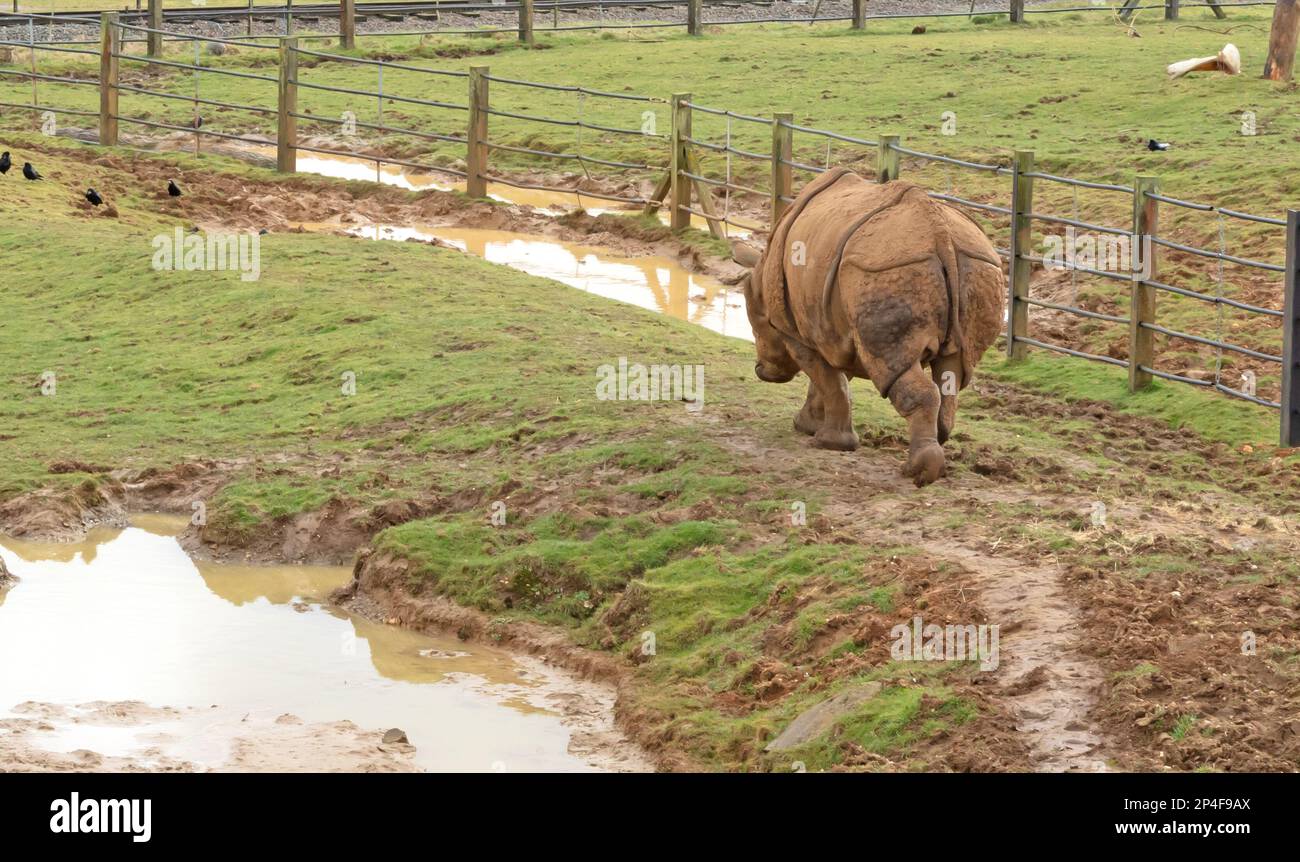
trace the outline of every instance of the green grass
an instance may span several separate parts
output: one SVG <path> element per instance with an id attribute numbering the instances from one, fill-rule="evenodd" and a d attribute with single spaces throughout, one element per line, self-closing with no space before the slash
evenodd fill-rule
<path id="1" fill-rule="evenodd" d="M 1210 194 L 1227 206 L 1275 214 L 1288 202 L 1275 176 L 1295 159 L 1291 139 L 1298 131 L 1286 86 L 1259 80 L 1269 12 L 1233 9 L 1231 23 L 1248 68 L 1237 78 L 1202 76 L 1167 82 L 1162 69 L 1168 61 L 1218 47 L 1222 40 L 1188 25 L 1215 21 L 1206 10 L 1185 10 L 1183 22 L 1141 21 L 1142 40 L 1130 38 L 1103 16 L 1038 16 L 1025 25 L 971 23 L 959 18 L 929 20 L 927 34 L 913 36 L 910 21 L 873 21 L 866 32 L 855 33 L 838 24 L 728 27 L 698 39 L 673 30 L 657 32 L 652 40 L 634 31 L 602 35 L 541 33 L 538 50 L 523 49 L 509 37 L 366 37 L 354 56 L 394 58 L 415 65 L 462 71 L 472 65 L 488 65 L 495 75 L 657 97 L 688 91 L 701 104 L 767 116 L 775 111 L 794 110 L 796 122 L 873 138 L 886 131 L 900 133 L 906 146 L 962 156 L 1005 159 L 1013 148 L 1032 147 L 1042 168 L 1098 180 L 1130 181 L 1135 174 L 1159 174 L 1168 193 L 1194 198 Z M 575 118 L 641 130 L 645 112 L 652 112 L 659 133 L 669 128 L 666 104 L 605 99 L 492 83 L 493 107 L 567 119 Z M 575 130 L 493 116 L 492 138 L 549 150 L 575 147 Z M 465 81 L 389 69 L 384 92 L 465 104 Z M 375 68 L 304 58 L 301 81 L 374 90 Z M 374 99 L 302 89 L 300 110 L 332 119 L 351 109 L 362 122 L 379 119 Z M 234 102 L 274 106 L 274 83 L 200 75 L 200 93 Z M 414 120 L 435 131 L 463 130 L 464 112 L 390 102 L 383 107 L 388 125 Z M 593 154 L 664 156 L 664 144 L 587 129 L 582 138 Z M 202 56 L 205 65 L 275 76 L 275 51 L 244 48 L 224 57 Z M 125 93 L 122 113 L 188 121 L 190 105 Z M 274 118 L 205 108 L 212 129 L 229 132 L 274 129 Z M 94 88 L 43 83 L 50 104 L 97 107 Z M 192 96 L 195 79 L 187 70 L 163 70 L 152 76 L 149 88 Z M 737 145 L 768 147 L 769 129 L 735 120 L 731 128 Z M 37 66 L 47 72 L 97 69 L 97 63 L 46 53 Z M 796 154 L 809 160 L 824 159 L 826 140 L 798 134 Z M 708 139 L 725 134 L 725 120 L 699 114 L 695 131 Z M 832 161 L 874 155 L 861 147 L 837 142 L 831 149 Z M 1153 154 L 1139 146 L 1148 136 L 1175 142 L 1173 150 Z M 1240 135 L 1240 112 L 1255 111 L 1259 135 Z M 943 134 L 941 113 L 957 113 L 956 135 Z M 168 52 L 189 63 L 194 52 L 186 45 L 169 45 Z M 4 88 L 30 96 L 25 82 L 7 81 Z M 739 159 L 737 167 L 758 176 L 767 170 Z M 142 64 L 124 60 L 124 74 L 138 74 Z M 498 152 L 492 158 L 508 165 L 512 154 Z M 376 144 L 371 131 L 360 129 L 365 144 Z M 336 131 L 322 122 L 314 130 Z"/>
<path id="2" fill-rule="evenodd" d="M 1278 419 L 1275 411 L 1256 408 L 1242 409 L 1244 405 L 1223 397 L 1190 397 L 1188 384 L 1156 380 L 1148 388 L 1135 393 L 1128 389 L 1127 370 L 1072 359 L 1065 362 L 1042 353 L 1031 353 L 1025 360 L 1012 362 L 1000 357 L 984 364 L 981 369 L 995 378 L 1037 389 L 1068 400 L 1087 399 L 1110 403 L 1125 413 L 1157 417 L 1174 428 L 1185 427 L 1208 439 L 1239 445 L 1244 442 L 1268 441 L 1278 435 Z"/>
<path id="3" fill-rule="evenodd" d="M 143 190 L 118 196 L 119 218 L 87 217 L 76 207 L 78 186 L 114 181 L 112 169 L 63 156 L 56 147 L 40 157 L 47 183 L 6 182 L 0 201 L 0 247 L 23 250 L 7 257 L 0 336 L 0 500 L 35 488 L 92 483 L 97 476 L 49 473 L 51 463 L 69 458 L 111 468 L 159 468 L 201 459 L 223 463 L 232 480 L 208 506 L 210 522 L 232 536 L 256 536 L 275 521 L 338 499 L 363 507 L 394 500 L 437 500 L 438 514 L 384 531 L 375 544 L 411 560 L 411 592 L 451 597 L 503 621 L 530 620 L 560 626 L 576 643 L 626 656 L 635 664 L 631 702 L 657 736 L 705 768 L 788 770 L 796 758 L 815 770 L 850 763 L 857 749 L 922 767 L 929 742 L 989 716 L 962 694 L 973 671 L 966 665 L 869 663 L 871 647 L 829 624 L 837 614 L 897 622 L 942 596 L 949 571 L 890 534 L 888 519 L 954 500 L 946 482 L 918 494 L 903 492 L 882 528 L 830 536 L 814 520 L 839 477 L 799 464 L 807 445 L 788 430 L 804 389 L 755 381 L 751 345 L 440 248 L 286 232 L 261 237 L 262 278 L 247 283 L 231 272 L 160 272 L 152 269 L 153 239 L 178 227 Z M 1110 450 L 1143 442 L 1115 439 L 1105 418 L 1043 422 L 1037 399 L 1106 397 L 1155 427 L 1188 426 L 1188 439 L 1271 440 L 1271 414 L 1186 387 L 1122 397 L 1122 380 L 1075 361 L 1037 358 L 1020 367 L 991 364 L 993 392 L 966 396 L 952 451 L 953 477 L 968 481 L 987 459 L 1014 461 L 1023 472 L 985 485 L 1151 501 L 1186 498 L 1188 489 L 1256 476 L 1260 459 L 1230 452 L 1212 470 L 1176 450 L 1129 464 Z M 679 403 L 606 402 L 595 399 L 596 368 L 619 358 L 704 365 L 709 383 L 705 416 L 694 420 Z M 1098 565 L 1068 506 L 991 503 L 962 519 L 990 538 L 1018 528 L 1025 542 L 1048 542 L 1065 564 Z M 881 693 L 793 757 L 764 754 L 764 742 L 828 694 L 865 681 L 882 682 Z M 902 421 L 859 380 L 854 417 L 866 437 L 898 455 Z M 1245 504 L 1295 502 L 1290 485 L 1266 480 L 1236 493 Z M 271 173 L 207 158 L 203 165 L 235 171 L 253 189 Z M 736 439 L 791 452 L 788 459 L 738 455 Z M 1160 548 L 1142 548 L 1137 564 L 1156 568 L 1177 561 Z M 790 527 L 791 501 L 807 501 L 812 531 Z M 43 395 L 37 384 L 47 369 L 58 376 L 57 394 Z M 507 500 L 505 525 L 491 526 L 492 503 Z M 998 401 L 1003 388 L 1028 400 L 1015 410 Z M 298 177 L 304 195 L 334 183 Z M 355 396 L 339 388 L 345 371 L 357 375 Z M 1059 468 L 1069 454 L 1096 468 Z M 4 136 L 11 149 L 33 140 Z"/>
<path id="4" fill-rule="evenodd" d="M 119 218 L 83 217 L 68 183 L 103 183 L 110 169 L 65 159 L 54 152 L 42 155 L 47 182 L 10 184 L 0 200 L 0 245 L 24 250 L 8 259 L 0 335 L 0 454 L 5 464 L 0 500 L 40 487 L 96 486 L 98 475 L 49 473 L 55 460 L 76 459 L 100 467 L 140 469 L 200 460 L 222 463 L 232 479 L 207 506 L 210 535 L 236 543 L 266 534 L 271 524 L 334 500 L 365 506 L 396 500 L 445 500 L 444 513 L 389 529 L 376 544 L 414 561 L 413 592 L 443 594 L 500 618 L 537 620 L 565 627 L 579 644 L 623 652 L 640 648 L 644 631 L 654 631 L 659 654 L 641 666 L 638 700 L 699 765 L 726 769 L 756 762 L 750 741 L 757 726 L 772 731 L 821 697 L 808 689 L 744 717 L 716 712 L 712 701 L 727 691 L 748 692 L 737 671 L 761 659 L 763 634 L 775 623 L 747 615 L 775 594 L 792 596 L 820 584 L 798 650 L 838 607 L 893 608 L 897 587 L 891 558 L 911 552 L 895 545 L 811 545 L 771 538 L 770 520 L 787 520 L 791 499 L 817 500 L 818 488 L 740 466 L 720 448 L 708 423 L 693 422 L 680 403 L 603 402 L 595 399 L 596 367 L 617 358 L 704 364 L 711 384 L 707 411 L 790 413 L 799 392 L 754 381 L 750 345 L 445 249 L 286 232 L 261 237 L 261 278 L 245 283 L 236 272 L 153 271 L 153 238 L 175 228 L 143 193 L 118 197 Z M 889 738 L 867 738 L 873 749 L 893 751 L 926 737 L 919 727 L 902 736 L 889 724 Z M 492 503 L 509 499 L 505 526 L 491 526 Z M 45 396 L 37 385 L 47 369 L 57 376 L 56 394 Z M 347 370 L 356 373 L 356 395 L 343 395 L 339 380 Z M 266 172 L 240 167 L 250 183 Z M 864 411 L 884 420 L 884 402 Z M 754 432 L 783 430 L 785 418 Z"/>
<path id="5" fill-rule="evenodd" d="M 1039 170 L 1125 185 L 1138 175 L 1158 175 L 1165 194 L 1275 217 L 1296 203 L 1279 177 L 1299 168 L 1294 145 L 1300 134 L 1290 87 L 1260 79 L 1270 12 L 1236 8 L 1222 25 L 1206 9 L 1188 9 L 1178 23 L 1138 16 L 1139 40 L 1104 14 L 1038 15 L 1018 27 L 1003 20 L 928 19 L 926 34 L 912 35 L 913 21 L 874 21 L 861 33 L 839 24 L 726 27 L 695 39 L 678 30 L 540 34 L 536 50 L 524 49 L 510 36 L 364 38 L 353 55 L 459 72 L 486 64 L 494 76 L 591 87 L 613 93 L 650 96 L 654 101 L 628 101 L 491 82 L 491 106 L 502 111 L 631 130 L 669 130 L 669 95 L 688 91 L 696 103 L 762 117 L 793 110 L 796 123 L 871 139 L 897 132 L 907 147 L 1005 166 L 1014 149 L 1034 149 Z M 299 125 L 300 139 L 331 135 L 325 146 L 371 151 L 463 170 L 464 145 L 359 127 L 355 140 L 337 141 L 341 118 L 447 135 L 464 135 L 466 112 L 303 87 L 299 94 Z M 647 170 L 618 171 L 589 163 L 593 174 L 651 183 L 668 163 L 667 140 L 493 115 L 489 139 L 511 147 L 583 155 L 650 166 Z M 206 130 L 275 136 L 275 81 L 223 77 L 123 60 L 123 81 L 146 89 L 262 107 L 265 114 L 202 105 Z M 1282 230 L 1164 206 L 1162 236 L 1275 264 L 1284 258 Z M 1274 320 L 1162 293 L 1158 323 L 1275 354 L 1282 338 Z M 1213 261 L 1163 250 L 1160 278 L 1177 286 L 1281 308 L 1281 282 L 1276 275 L 1228 264 L 1222 282 Z M 1160 335 L 1158 368 L 1178 374 L 1219 373 L 1226 386 L 1240 387 L 1245 370 L 1257 373 L 1259 395 L 1276 400 L 1281 382 L 1277 366 Z M 1037 182 L 1034 211 L 1127 228 L 1131 220 L 1131 196 Z M 934 188 L 1001 206 L 1009 203 L 1009 179 L 904 158 L 903 176 Z M 1238 78 L 1202 74 L 1168 82 L 1162 69 L 1171 60 L 1213 53 L 1225 40 L 1212 31 L 1230 25 L 1247 67 Z M 383 91 L 461 106 L 466 102 L 466 80 L 391 68 L 384 72 Z M 809 164 L 847 164 L 870 173 L 876 169 L 876 149 L 797 132 L 794 160 Z M 761 153 L 771 149 L 769 126 L 694 112 L 694 137 Z M 374 91 L 379 84 L 375 67 L 302 57 L 299 80 L 345 90 Z M 122 115 L 187 127 L 195 107 L 186 101 L 123 92 Z M 1128 314 L 1128 285 L 1080 275 L 1068 299 L 1115 314 Z M 1074 328 L 1067 345 L 1123 357 L 1128 349 L 1126 327 L 1085 320 Z M 199 57 L 204 65 L 275 78 L 277 53 L 270 47 Z M 578 163 L 494 149 L 493 171 L 578 171 Z M 95 87 L 41 82 L 41 103 L 93 111 L 99 106 Z M 94 78 L 99 66 L 89 58 L 46 53 L 37 66 L 47 74 Z M 767 164 L 736 156 L 729 167 L 738 182 L 763 190 L 771 184 Z M 32 97 L 26 81 L 0 77 L 0 100 L 24 103 Z M 35 129 L 40 121 L 28 111 L 5 110 L 0 127 Z M 1005 219 L 976 214 L 1000 248 L 1009 244 Z M 733 205 L 765 219 L 766 197 L 740 194 Z M 704 172 L 721 177 L 729 168 L 722 154 L 701 150 Z M 194 61 L 190 45 L 168 45 L 171 60 Z M 1174 142 L 1169 152 L 1151 153 L 1143 145 L 1149 137 Z M 313 49 L 337 52 L 332 38 L 304 38 Z M 1255 114 L 1257 135 L 1241 135 L 1242 113 Z M 955 135 L 943 133 L 945 111 L 956 113 Z M 1038 225 L 1035 246 L 1060 226 Z M 18 50 L 10 67 L 26 69 L 25 51 Z M 63 116 L 63 126 L 89 125 L 88 119 Z M 124 123 L 123 132 L 150 134 L 150 130 Z M 702 251 L 726 251 L 719 244 L 701 241 Z"/>

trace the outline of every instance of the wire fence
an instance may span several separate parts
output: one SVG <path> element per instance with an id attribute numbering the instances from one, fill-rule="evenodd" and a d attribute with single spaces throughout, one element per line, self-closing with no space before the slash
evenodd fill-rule
<path id="1" fill-rule="evenodd" d="M 103 12 L 118 13 L 122 21 L 162 28 L 245 22 L 248 40 L 276 39 L 289 35 L 324 35 L 349 33 L 357 36 L 486 36 L 513 34 L 530 43 L 536 32 L 549 31 L 554 33 L 611 30 L 649 30 L 685 27 L 691 35 L 701 35 L 706 27 L 764 24 L 848 24 L 861 29 L 869 22 L 915 19 L 1005 19 L 1022 24 L 1029 15 L 1100 13 L 1129 17 L 1135 12 L 1160 11 L 1165 19 L 1176 20 L 1185 9 L 1210 9 L 1222 18 L 1229 9 L 1274 6 L 1273 0 L 1242 0 L 1222 3 L 1206 0 L 1135 3 L 1111 2 L 1095 5 L 1026 7 L 1024 0 L 1006 0 L 1002 8 L 990 9 L 954 2 L 955 9 L 892 13 L 872 11 L 868 0 L 850 0 L 851 13 L 822 14 L 820 1 L 802 4 L 808 14 L 760 14 L 755 10 L 775 7 L 771 0 L 515 0 L 495 2 L 326 3 L 213 7 L 164 8 L 159 0 L 151 0 L 145 8 L 73 13 L 0 12 L 0 31 L 37 19 L 53 24 L 95 26 Z M 45 44 L 97 44 L 97 39 L 64 36 L 48 26 L 39 35 Z M 357 31 L 356 21 L 427 21 L 429 25 L 400 30 L 384 26 Z M 494 22 L 472 27 L 465 23 L 443 24 L 443 18 L 466 23 L 484 15 L 494 16 Z M 254 21 L 275 22 L 271 32 L 254 33 Z M 163 38 L 168 42 L 188 39 L 187 33 L 171 30 Z M 322 22 L 337 19 L 331 33 L 318 29 Z M 654 20 L 659 14 L 671 15 L 674 20 Z M 501 19 L 514 19 L 513 23 L 496 23 Z M 628 11 L 646 18 L 631 18 Z M 563 17 L 578 19 L 569 24 Z"/>
<path id="2" fill-rule="evenodd" d="M 117 144 L 117 123 L 203 136 L 246 142 L 259 139 L 211 128 L 202 122 L 203 106 L 276 119 L 277 166 L 294 171 L 299 151 L 398 166 L 463 179 L 469 195 L 486 196 L 488 183 L 603 200 L 666 213 L 672 228 L 686 228 L 696 218 L 720 239 L 756 234 L 773 226 L 798 195 L 796 175 L 813 176 L 841 163 L 859 168 L 874 154 L 874 178 L 882 183 L 942 170 L 948 183 L 942 192 L 928 182 L 930 197 L 968 211 L 994 239 L 1008 273 L 1007 353 L 1018 359 L 1031 347 L 1126 369 L 1135 391 L 1155 378 L 1187 384 L 1281 411 L 1284 445 L 1300 445 L 1300 309 L 1295 299 L 1298 214 L 1277 218 L 1167 195 L 1154 177 L 1139 177 L 1131 184 L 1081 180 L 1036 169 L 1032 152 L 1019 151 L 1004 164 L 983 163 L 904 147 L 896 135 L 864 136 L 798 124 L 789 113 L 763 117 L 698 103 L 683 93 L 668 98 L 495 76 L 485 67 L 449 70 L 309 49 L 290 36 L 277 45 L 185 35 L 194 47 L 193 63 L 124 51 L 128 34 L 157 39 L 177 33 L 125 23 L 105 15 L 99 51 L 40 44 L 33 37 L 20 44 L 32 54 L 28 69 L 0 68 L 0 74 L 32 81 L 31 103 L 0 102 L 0 107 L 98 117 L 100 143 Z M 341 126 L 464 149 L 464 166 L 298 140 L 297 122 Z M 1098 352 L 1031 330 L 1031 310 L 1114 330 L 1122 349 Z M 202 62 L 204 43 L 234 44 L 275 60 L 276 75 L 218 67 Z M 577 185 L 509 175 L 491 167 L 494 152 L 580 170 Z M 375 122 L 303 110 L 297 100 L 310 92 L 374 101 Z M 98 56 L 102 75 L 92 78 L 38 72 L 36 56 L 46 52 Z M 121 105 L 139 97 L 191 103 L 194 122 L 185 126 L 129 112 Z M 1177 240 L 1159 222 L 1192 214 L 1214 219 L 1218 248 Z M 119 74 L 119 63 L 193 76 L 192 93 L 169 92 Z M 1210 350 L 1214 371 L 1200 375 L 1158 364 L 1172 342 Z M 41 87 L 96 87 L 100 92 L 100 111 L 65 108 L 40 101 Z M 203 92 L 231 79 L 254 82 L 275 93 L 262 105 L 235 102 Z M 311 80 L 307 65 L 374 71 L 374 88 Z M 1106 255 L 1081 257 L 1035 253 L 1051 239 L 1067 237 L 1070 250 L 1077 248 L 1078 232 L 1105 244 Z M 1205 318 L 1179 310 L 1157 320 L 1157 294 L 1214 309 L 1214 333 L 1192 331 Z M 1228 243 L 1229 225 L 1249 225 L 1255 246 L 1271 249 L 1276 261 L 1236 252 Z M 1081 277 L 1109 282 L 1115 289 L 1087 307 L 1074 282 Z M 510 129 L 568 129 L 574 143 L 560 148 L 540 144 L 536 135 Z M 1081 217 L 1078 194 L 1101 195 L 1112 220 Z M 569 115 L 547 114 L 533 106 L 541 94 L 573 100 Z M 417 107 L 434 127 L 395 122 L 390 118 L 401 106 Z M 1069 274 L 1070 297 L 1034 293 L 1059 273 Z M 640 125 L 614 120 L 610 105 L 642 109 Z M 465 87 L 463 97 L 433 98 L 433 82 Z M 1239 296 L 1228 270 L 1244 272 L 1255 293 Z M 979 177 L 981 193 L 958 192 L 956 177 Z M 616 140 L 632 144 L 613 156 L 595 149 Z M 526 107 L 505 107 L 494 97 L 513 92 Z M 1233 360 L 1244 363 L 1238 386 L 1228 380 Z M 1230 327 L 1229 311 L 1249 323 Z M 764 173 L 771 178 L 765 187 L 750 177 Z M 669 115 L 668 132 L 658 122 L 665 109 Z M 653 194 L 641 191 L 656 177 Z M 1068 215 L 1053 206 L 1073 206 Z"/>

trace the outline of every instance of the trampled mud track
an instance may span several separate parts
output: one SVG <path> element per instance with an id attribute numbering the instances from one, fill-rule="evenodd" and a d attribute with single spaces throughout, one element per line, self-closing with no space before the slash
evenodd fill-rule
<path id="1" fill-rule="evenodd" d="M 964 530 L 956 534 L 939 526 L 938 508 L 954 506 L 949 500 L 927 502 L 900 473 L 897 452 L 867 448 L 846 456 L 809 449 L 802 438 L 792 440 L 795 451 L 783 451 L 723 432 L 723 439 L 731 450 L 757 461 L 792 457 L 802 462 L 798 471 L 814 470 L 825 475 L 821 486 L 836 491 L 822 511 L 825 529 L 838 535 L 848 532 L 867 542 L 884 530 L 891 540 L 915 545 L 933 557 L 960 566 L 962 585 L 982 607 L 989 623 L 1001 626 L 1001 660 L 993 675 L 1018 732 L 1023 735 L 1031 753 L 1032 769 L 1055 772 L 1093 772 L 1106 770 L 1100 733 L 1089 718 L 1104 676 L 1100 667 L 1077 649 L 1083 635 L 1082 620 L 1054 565 L 1034 565 L 982 552 L 973 546 L 984 543 Z M 960 497 L 973 491 L 968 481 L 948 477 L 943 490 Z M 1011 489 L 1011 495 L 1029 499 L 1022 489 Z M 976 503 L 968 496 L 965 506 Z"/>

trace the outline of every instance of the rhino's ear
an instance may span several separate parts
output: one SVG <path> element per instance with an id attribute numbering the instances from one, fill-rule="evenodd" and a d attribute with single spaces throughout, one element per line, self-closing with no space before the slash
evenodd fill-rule
<path id="1" fill-rule="evenodd" d="M 753 248 L 741 242 L 738 241 L 732 244 L 733 259 L 739 264 L 746 267 L 751 268 L 755 267 L 761 258 L 761 253 Z"/>

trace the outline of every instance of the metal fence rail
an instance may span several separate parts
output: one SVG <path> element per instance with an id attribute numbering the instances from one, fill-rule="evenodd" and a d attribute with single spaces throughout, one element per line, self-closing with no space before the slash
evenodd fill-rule
<path id="1" fill-rule="evenodd" d="M 649 3 L 638 0 L 511 0 L 502 3 L 482 2 L 341 3 L 296 5 L 290 0 L 283 6 L 253 6 L 163 9 L 161 0 L 147 0 L 149 9 L 118 10 L 123 20 L 147 21 L 153 27 L 182 26 L 209 21 L 247 21 L 248 39 L 272 39 L 295 34 L 295 19 L 315 21 L 338 19 L 335 31 L 344 47 L 353 47 L 357 36 L 414 36 L 418 35 L 479 36 L 513 33 L 530 44 L 537 30 L 560 32 L 686 28 L 691 35 L 703 35 L 705 27 L 775 24 L 848 24 L 855 29 L 864 29 L 869 22 L 915 19 L 1005 18 L 1012 23 L 1024 24 L 1028 15 L 1095 12 L 1128 17 L 1135 11 L 1162 10 L 1167 20 L 1176 20 L 1183 9 L 1208 8 L 1224 18 L 1228 9 L 1275 5 L 1269 0 L 1230 3 L 1169 1 L 1127 6 L 1120 3 L 1052 8 L 1025 8 L 1023 0 L 1008 0 L 1005 10 L 872 13 L 866 0 L 853 0 L 851 14 L 821 15 L 819 5 L 811 5 L 807 16 L 764 15 L 751 17 L 725 17 L 730 13 L 709 14 L 720 8 L 727 11 L 737 3 L 700 0 L 665 0 Z M 13 12 L 0 13 L 0 27 L 33 19 L 93 26 L 101 12 L 56 15 Z M 441 27 L 441 15 L 459 13 L 477 16 L 485 13 L 516 18 L 516 26 Z M 356 22 L 360 18 L 433 20 L 432 26 L 357 34 Z M 606 18 L 603 10 L 629 6 L 671 11 L 677 20 Z M 283 21 L 283 32 L 272 34 L 253 34 L 254 20 Z M 561 24 L 560 11 L 577 15 L 595 13 L 595 20 Z M 58 39 L 58 44 L 94 44 L 91 39 Z M 772 3 L 754 2 L 747 5 L 766 7 Z M 162 37 L 169 41 L 184 35 Z"/>
<path id="2" fill-rule="evenodd" d="M 196 149 L 202 137 L 249 143 L 248 137 L 205 127 L 199 106 L 209 106 L 266 116 L 276 115 L 278 108 L 244 104 L 205 97 L 200 94 L 201 74 L 223 78 L 260 81 L 275 84 L 278 78 L 201 64 L 201 49 L 204 42 L 230 44 L 232 40 L 185 37 L 194 45 L 193 63 L 166 60 L 158 56 L 127 53 L 123 48 L 128 33 L 140 33 L 151 47 L 160 46 L 163 38 L 172 34 L 162 29 L 123 23 L 116 14 L 105 14 L 101 26 L 101 75 L 107 70 L 107 77 L 100 81 L 101 91 L 100 130 L 101 142 L 117 143 L 119 122 L 146 128 L 180 132 L 194 136 Z M 124 61 L 143 65 L 191 72 L 194 89 L 192 96 L 167 92 L 125 83 L 120 78 L 120 64 Z M 124 114 L 119 106 L 121 93 L 190 103 L 193 108 L 193 119 L 188 127 Z M 272 52 L 274 47 L 253 43 L 244 43 L 245 47 Z"/>
<path id="3" fill-rule="evenodd" d="M 470 163 L 481 162 L 482 171 L 470 170 L 469 189 L 470 194 L 484 193 L 488 181 L 522 189 L 548 191 L 634 205 L 648 205 L 651 201 L 645 197 L 550 185 L 538 182 L 526 182 L 487 171 L 488 152 L 497 151 L 580 164 L 588 177 L 588 166 L 613 168 L 623 171 L 662 171 L 665 166 L 652 164 L 648 161 L 632 162 L 595 156 L 585 152 L 582 134 L 584 130 L 659 141 L 667 140 L 667 136 L 652 129 L 635 129 L 595 122 L 587 119 L 584 107 L 588 99 L 663 105 L 664 100 L 645 95 L 613 92 L 578 86 L 536 82 L 491 75 L 486 67 L 473 67 L 470 72 Z M 488 135 L 489 117 L 574 129 L 576 138 L 572 152 L 558 152 L 494 141 Z M 571 119 L 492 107 L 489 97 L 490 84 L 522 89 L 570 94 L 577 98 L 576 118 Z"/>
<path id="4" fill-rule="evenodd" d="M 189 134 L 247 141 L 226 132 L 129 116 L 117 110 L 118 94 L 191 102 L 197 119 L 200 105 L 277 117 L 277 166 L 284 171 L 295 171 L 297 150 L 367 160 L 464 178 L 469 195 L 486 196 L 488 182 L 641 206 L 647 214 L 666 207 L 673 229 L 688 227 L 693 216 L 704 219 L 715 236 L 726 238 L 728 227 L 752 233 L 773 225 L 796 197 L 795 172 L 817 174 L 831 167 L 834 144 L 852 147 L 855 162 L 874 148 L 877 182 L 897 180 L 905 164 L 934 165 L 993 180 L 1011 179 L 1005 205 L 987 196 L 928 191 L 931 197 L 992 219 L 1008 219 L 1008 246 L 996 249 L 1009 263 L 1006 347 L 1013 360 L 1035 348 L 1127 369 L 1134 390 L 1156 378 L 1193 385 L 1280 411 L 1282 445 L 1300 445 L 1300 300 L 1296 297 L 1300 253 L 1300 212 L 1291 210 L 1285 220 L 1165 195 L 1154 177 L 1138 177 L 1132 185 L 1076 179 L 1036 169 L 1032 152 L 1017 151 L 1009 167 L 906 148 L 895 135 L 863 136 L 797 124 L 789 112 L 762 117 L 693 102 L 689 94 L 676 94 L 670 99 L 496 76 L 481 66 L 462 72 L 305 49 L 296 37 L 282 37 L 277 47 L 184 34 L 122 23 L 115 14 L 102 17 L 100 52 L 38 44 L 29 22 L 30 69 L 0 69 L 0 74 L 32 81 L 32 104 L 0 103 L 0 107 L 94 116 L 96 112 L 40 105 L 38 85 L 97 85 L 100 91 L 100 142 L 116 144 L 118 121 Z M 1033 227 L 1080 231 L 1131 242 L 1129 271 L 1067 260 L 1070 272 L 1128 285 L 1129 314 L 1093 309 L 1032 296 L 1032 268 L 1059 264 L 1033 252 Z M 303 144 L 297 140 L 297 120 L 338 125 L 345 121 L 298 110 L 298 89 L 374 98 L 380 110 L 377 123 L 356 121 L 356 127 L 466 147 L 466 170 L 382 155 Z M 617 194 L 522 180 L 489 169 L 492 151 L 570 164 L 626 172 L 665 171 L 653 195 Z M 1055 344 L 1030 335 L 1031 308 L 1129 329 L 1129 354 L 1122 358 Z M 1123 226 L 1035 209 L 1034 183 L 1060 184 L 1074 190 L 1084 190 L 1124 196 L 1132 205 L 1133 221 Z M 666 105 L 671 113 L 671 132 L 632 128 L 590 118 L 583 109 L 588 99 Z M 1286 255 L 1284 265 L 1229 252 L 1223 227 L 1225 219 L 1284 231 Z M 203 42 L 231 43 L 278 52 L 277 76 L 202 65 L 199 49 Z M 1162 293 L 1217 308 L 1219 332 L 1214 337 L 1157 322 L 1155 297 Z M 491 85 L 573 95 L 577 101 L 575 116 L 552 116 L 533 110 L 511 110 L 490 104 Z M 1220 248 L 1216 250 L 1174 240 L 1158 227 L 1161 209 L 1209 214 L 1220 220 Z M 1156 367 L 1156 337 L 1207 347 L 1215 352 L 1214 379 L 1203 379 Z M 384 90 L 384 71 L 464 79 L 469 87 L 464 104 Z M 197 82 L 202 74 L 277 84 L 276 107 L 240 104 L 200 94 Z M 575 130 L 576 145 L 559 152 L 493 138 L 488 127 L 493 119 Z M 1282 278 L 1280 309 L 1223 295 L 1226 265 Z M 1223 383 L 1225 353 L 1281 369 L 1279 400 Z M 1282 319 L 1281 352 L 1238 343 L 1223 336 L 1223 311 L 1228 309 L 1262 320 Z M 325 84 L 300 75 L 298 57 L 375 68 L 378 85 L 372 90 Z M 385 100 L 455 113 L 465 134 L 394 126 L 383 121 Z M 1216 292 L 1172 284 L 1158 276 L 1158 258 L 1180 254 L 1219 267 Z M 124 61 L 189 73 L 196 79 L 193 96 L 119 81 L 117 64 Z M 78 78 L 38 71 L 35 57 L 40 50 L 100 56 L 101 78 Z M 585 152 L 584 130 L 647 141 L 646 158 L 606 158 Z M 766 164 L 772 178 L 769 189 L 735 178 L 733 159 Z M 196 46 L 193 64 L 159 57 L 164 38 L 185 39 Z M 795 135 L 813 138 L 827 147 L 823 165 L 795 157 Z M 772 147 L 766 152 L 737 144 L 735 127 L 770 135 Z M 726 123 L 721 142 L 692 129 L 695 114 Z M 132 31 L 150 43 L 150 56 L 127 53 L 120 47 Z M 701 167 L 703 153 L 724 161 L 721 177 Z M 766 222 L 753 218 L 754 198 L 767 198 Z M 732 207 L 738 197 L 746 204 L 740 214 Z"/>

